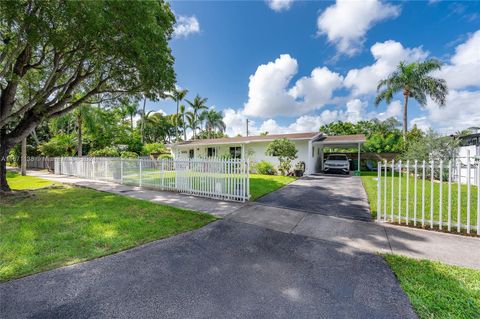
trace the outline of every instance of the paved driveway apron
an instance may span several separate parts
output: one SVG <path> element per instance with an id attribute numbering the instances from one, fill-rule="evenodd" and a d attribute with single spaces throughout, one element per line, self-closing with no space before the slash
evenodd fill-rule
<path id="1" fill-rule="evenodd" d="M 304 211 L 311 213 L 318 214 L 327 215 L 358 220 L 367 221 L 371 220 L 368 202 L 360 177 L 337 175 L 317 175 L 302 178 L 284 187 L 261 198 L 257 202 L 266 205 Z"/>
<path id="2" fill-rule="evenodd" d="M 223 219 L 201 229 L 99 259 L 0 284 L 0 318 L 7 318 L 364 318 L 412 318 L 416 317 L 406 297 L 388 266 L 381 256 L 355 251 L 341 245 L 332 245 L 322 241 L 302 236 L 289 234 Z"/>

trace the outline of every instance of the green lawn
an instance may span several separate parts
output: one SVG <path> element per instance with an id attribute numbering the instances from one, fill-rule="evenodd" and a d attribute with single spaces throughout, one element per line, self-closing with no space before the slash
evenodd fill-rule
<path id="1" fill-rule="evenodd" d="M 296 177 L 288 176 L 267 175 L 255 174 L 250 174 L 250 187 L 251 201 L 253 201 L 292 182 L 296 180 Z"/>
<path id="2" fill-rule="evenodd" d="M 198 228 L 216 219 L 210 215 L 153 203 L 145 201 L 82 188 L 60 186 L 55 188 L 39 189 L 15 195 L 3 196 L 0 200 L 1 209 L 0 214 L 0 281 L 5 281 L 42 271 L 106 255 L 133 247 L 148 242 Z M 12 187 L 18 189 L 29 189 L 53 184 L 33 177 L 21 177 L 10 172 L 8 179 Z"/>
<path id="3" fill-rule="evenodd" d="M 417 260 L 409 258 L 392 255 L 386 255 L 386 259 L 399 281 L 401 286 L 408 296 L 415 310 L 420 318 L 455 318 L 476 319 L 480 318 L 480 270 L 469 269 L 425 260 Z"/>
<path id="4" fill-rule="evenodd" d="M 46 187 L 54 185 L 59 185 L 54 182 L 47 180 L 35 177 L 27 176 L 22 176 L 19 174 L 9 171 L 7 171 L 7 177 L 9 185 L 13 189 L 37 189 Z"/>
<path id="5" fill-rule="evenodd" d="M 362 180 L 367 193 L 373 217 L 376 218 L 377 212 L 377 172 L 362 172 Z M 476 225 L 477 215 L 477 187 L 472 185 L 470 198 L 471 208 L 470 219 L 471 225 Z M 452 222 L 452 228 L 456 229 L 457 217 L 457 197 L 458 185 L 452 183 L 452 200 L 451 204 L 452 210 L 451 218 Z M 461 185 L 461 224 L 467 224 L 467 185 Z M 431 201 L 430 202 L 431 190 L 431 181 L 425 180 L 425 211 L 426 225 L 429 225 Z M 434 221 L 438 222 L 439 218 L 440 206 L 439 200 L 440 196 L 440 184 L 438 181 L 433 183 L 434 189 L 433 193 L 434 195 Z M 448 206 L 448 183 L 443 182 L 442 193 L 443 193 L 442 204 L 443 208 L 442 219 L 445 224 L 448 220 L 447 212 Z M 414 209 L 414 180 L 413 175 L 409 175 L 409 217 L 413 219 Z M 422 182 L 420 178 L 417 181 L 417 223 L 422 214 L 422 205 L 421 200 Z M 394 181 L 394 203 L 395 221 L 397 220 L 398 212 L 398 173 L 395 174 Z M 389 171 L 387 179 L 387 213 L 390 217 L 391 207 L 391 188 L 392 178 Z M 406 181 L 405 174 L 402 174 L 402 216 L 406 217 Z M 384 178 L 382 178 L 382 197 L 383 195 L 383 184 Z M 383 196 L 382 198 L 382 209 L 383 207 Z M 471 232 L 476 232 L 472 228 Z"/>

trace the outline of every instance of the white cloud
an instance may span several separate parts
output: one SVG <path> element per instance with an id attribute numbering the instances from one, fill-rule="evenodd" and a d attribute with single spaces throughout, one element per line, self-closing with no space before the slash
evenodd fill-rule
<path id="1" fill-rule="evenodd" d="M 274 61 L 259 66 L 254 74 L 250 76 L 249 87 L 248 100 L 244 107 L 244 113 L 250 116 L 267 117 L 284 115 L 288 116 L 304 114 L 320 108 L 329 102 L 332 96 L 334 90 L 341 87 L 343 79 L 338 73 L 331 72 L 327 67 L 316 68 L 312 71 L 310 77 L 303 77 L 297 81 L 293 87 L 288 88 L 291 80 L 298 70 L 298 65 L 296 60 L 287 54 L 283 54 Z"/>
<path id="2" fill-rule="evenodd" d="M 268 6 L 273 10 L 277 12 L 289 10 L 292 5 L 294 1 L 295 0 L 266 0 Z"/>
<path id="3" fill-rule="evenodd" d="M 423 117 L 418 117 L 411 120 L 409 126 L 410 130 L 415 124 L 419 130 L 428 131 L 431 127 L 431 125 L 429 121 L 426 116 L 421 116 Z"/>
<path id="4" fill-rule="evenodd" d="M 359 52 L 363 44 L 366 33 L 373 25 L 382 20 L 397 17 L 400 13 L 400 7 L 383 3 L 377 0 L 365 0 L 361 1 L 341 0 L 337 0 L 336 3 L 330 6 L 318 17 L 317 22 L 318 33 L 326 35 L 329 41 L 335 44 L 338 52 L 351 56 Z"/>
<path id="5" fill-rule="evenodd" d="M 449 94 L 447 97 L 446 105 L 444 108 L 440 108 L 436 103 L 429 99 L 426 106 L 427 113 L 426 118 L 431 125 L 443 132 L 450 133 L 470 127 L 475 126 L 479 126 L 480 120 L 480 90 L 474 91 L 463 90 L 465 91 L 450 90 Z"/>
<path id="6" fill-rule="evenodd" d="M 327 109 L 315 115 L 304 115 L 297 118 L 294 122 L 284 125 L 279 124 L 275 119 L 271 118 L 265 120 L 259 125 L 253 121 L 249 120 L 249 134 L 256 135 L 262 132 L 267 132 L 270 134 L 293 133 L 318 131 L 322 125 L 337 121 L 345 121 L 355 123 L 359 121 L 376 118 L 384 120 L 390 117 L 398 117 L 401 113 L 402 106 L 400 101 L 395 101 L 388 105 L 387 109 L 384 113 L 367 112 L 368 103 L 359 99 L 348 100 L 343 109 Z M 243 112 L 243 110 L 236 110 L 229 108 L 224 111 L 224 121 L 227 127 L 227 135 L 234 136 L 238 134 L 245 135 L 246 131 L 246 121 L 248 117 Z"/>
<path id="7" fill-rule="evenodd" d="M 480 87 L 480 30 L 478 30 L 467 39 L 467 41 L 457 46 L 455 50 L 455 53 L 450 60 L 450 63 L 444 66 L 441 71 L 436 74 L 440 77 L 446 79 L 448 87 L 451 89 L 461 89 L 470 86 Z"/>
<path id="8" fill-rule="evenodd" d="M 352 95 L 357 96 L 374 93 L 376 89 L 378 82 L 393 72 L 400 61 L 410 62 L 424 59 L 428 56 L 428 52 L 423 51 L 421 47 L 413 48 L 404 48 L 400 42 L 389 40 L 382 43 L 375 43 L 371 48 L 371 52 L 375 60 L 374 64 L 358 69 L 351 69 L 347 74 L 344 81 L 344 85 L 352 90 Z"/>
<path id="9" fill-rule="evenodd" d="M 398 118 L 402 113 L 403 106 L 401 102 L 397 100 L 390 103 L 385 111 L 386 112 L 377 113 L 376 112 L 374 116 L 371 117 L 375 117 L 382 121 L 392 117 Z"/>
<path id="10" fill-rule="evenodd" d="M 194 16 L 178 16 L 176 25 L 174 27 L 173 37 L 177 38 L 186 37 L 190 35 L 190 34 L 199 33 L 200 31 L 200 25 L 196 17 Z"/>

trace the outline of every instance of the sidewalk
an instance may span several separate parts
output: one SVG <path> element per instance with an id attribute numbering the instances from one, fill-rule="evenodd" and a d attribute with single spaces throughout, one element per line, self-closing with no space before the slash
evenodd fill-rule
<path id="1" fill-rule="evenodd" d="M 313 214 L 303 211 L 273 207 L 256 203 L 250 203 L 226 217 L 235 221 L 260 226 L 282 232 L 300 235 L 318 239 L 336 245 L 345 252 L 355 250 L 373 253 L 390 253 L 408 256 L 413 258 L 437 260 L 449 264 L 480 269 L 480 238 L 476 238 L 405 227 L 382 223 L 360 221 L 318 214 Z"/>
<path id="2" fill-rule="evenodd" d="M 172 192 L 144 189 L 139 187 L 124 185 L 106 181 L 92 180 L 63 175 L 57 175 L 51 174 L 45 171 L 28 171 L 27 175 L 41 178 L 61 183 L 90 188 L 97 190 L 140 199 L 148 200 L 157 203 L 169 205 L 176 207 L 194 210 L 209 213 L 217 217 L 223 217 L 242 207 L 244 203 L 215 200 L 206 198 L 198 197 Z"/>
<path id="3" fill-rule="evenodd" d="M 314 214 L 299 210 L 280 208 L 252 202 L 247 204 L 225 201 L 221 201 L 169 192 L 149 190 L 103 181 L 96 181 L 67 176 L 50 174 L 44 171 L 29 171 L 28 175 L 42 178 L 62 183 L 80 186 L 168 205 L 210 213 L 215 216 L 230 219 L 237 222 L 255 225 L 285 233 L 301 235 L 320 240 L 336 245 L 347 253 L 352 250 L 374 253 L 390 253 L 408 256 L 415 258 L 435 260 L 454 265 L 480 269 L 480 238 L 469 237 L 411 228 L 382 223 L 360 221 L 319 214 Z"/>

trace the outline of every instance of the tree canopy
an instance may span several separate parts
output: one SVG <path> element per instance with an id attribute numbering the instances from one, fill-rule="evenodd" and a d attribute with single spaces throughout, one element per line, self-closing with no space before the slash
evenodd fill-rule
<path id="1" fill-rule="evenodd" d="M 18 143 L 45 120 L 65 114 L 82 104 L 91 103 L 107 104 L 120 99 L 135 98 L 145 95 L 151 99 L 157 99 L 174 88 L 175 76 L 173 66 L 174 60 L 169 45 L 175 19 L 168 3 L 160 0 L 136 1 L 0 1 L 0 156 L 2 160 L 0 168 L 0 185 L 3 190 L 9 190 L 5 175 L 5 159 L 9 149 Z"/>

